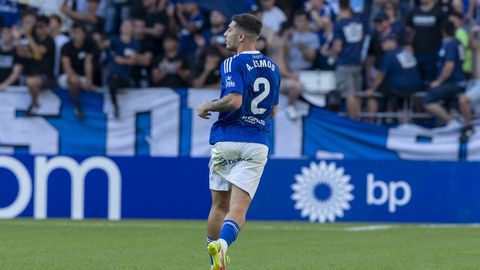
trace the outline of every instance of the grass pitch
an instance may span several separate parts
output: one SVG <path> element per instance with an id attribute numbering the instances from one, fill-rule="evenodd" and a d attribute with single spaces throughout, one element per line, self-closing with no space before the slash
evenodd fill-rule
<path id="1" fill-rule="evenodd" d="M 228 270 L 291 270 L 310 269 L 315 270 L 330 269 L 388 270 L 395 269 L 444 270 L 480 269 L 480 226 L 450 226 L 382 224 L 317 224 L 285 222 L 248 222 L 236 242 L 229 251 L 232 261 Z M 0 220 L 0 269 L 119 269 L 206 270 L 210 268 L 205 246 L 205 222 L 195 221 L 127 221 L 115 222 L 92 220 L 83 221 L 55 220 L 39 221 L 23 219 L 15 220 Z"/>

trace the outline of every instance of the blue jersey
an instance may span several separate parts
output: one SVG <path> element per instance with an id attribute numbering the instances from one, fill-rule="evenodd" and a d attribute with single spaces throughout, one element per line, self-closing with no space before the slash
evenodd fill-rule
<path id="1" fill-rule="evenodd" d="M 116 63 L 114 59 L 116 55 L 117 56 L 128 57 L 134 53 L 138 53 L 140 51 L 140 47 L 137 42 L 132 40 L 130 43 L 126 44 L 122 42 L 119 36 L 114 36 L 110 41 L 111 45 L 110 46 L 109 52 L 107 55 L 107 61 L 109 69 L 110 74 L 114 74 L 118 75 L 124 79 L 130 82 L 132 75 L 132 67 L 128 65 L 124 65 Z"/>
<path id="2" fill-rule="evenodd" d="M 463 63 L 464 59 L 464 47 L 457 39 L 453 38 L 454 39 L 448 40 L 443 42 L 441 47 L 439 51 L 438 64 L 437 62 L 438 67 L 438 71 L 441 72 L 444 66 L 447 61 L 451 61 L 455 63 L 454 69 L 452 73 L 449 78 L 444 83 L 457 83 L 465 81 L 465 75 L 462 68 Z"/>
<path id="3" fill-rule="evenodd" d="M 421 90 L 421 80 L 417 66 L 417 62 L 413 54 L 409 51 L 401 47 L 397 47 L 397 48 L 387 52 L 383 59 L 381 67 L 381 71 L 384 73 L 390 88 L 398 91 L 407 92 L 413 92 Z"/>
<path id="4" fill-rule="evenodd" d="M 334 24 L 333 37 L 334 41 L 338 39 L 342 41 L 342 48 L 340 52 L 337 57 L 337 65 L 361 65 L 361 54 L 363 42 L 364 33 L 363 32 L 363 23 L 360 17 L 354 14 L 353 17 L 347 18 L 338 19 Z"/>
<path id="5" fill-rule="evenodd" d="M 269 117 L 273 110 L 274 106 L 278 104 L 279 97 L 280 77 L 278 66 L 269 58 L 256 51 L 246 51 L 224 60 L 221 66 L 221 98 L 231 93 L 237 93 L 242 95 L 242 104 L 240 108 L 234 111 L 224 112 L 220 112 L 218 120 L 212 126 L 210 137 L 210 144 L 214 144 L 217 142 L 246 142 L 263 144 L 268 146 L 267 134 L 270 130 L 270 126 Z"/>

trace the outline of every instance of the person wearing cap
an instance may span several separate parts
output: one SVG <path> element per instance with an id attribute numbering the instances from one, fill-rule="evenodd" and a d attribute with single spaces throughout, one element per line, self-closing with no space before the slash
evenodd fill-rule
<path id="1" fill-rule="evenodd" d="M 455 37 L 455 26 L 451 21 L 445 20 L 442 24 L 442 30 L 443 40 L 441 48 L 438 53 L 438 70 L 440 71 L 436 79 L 430 83 L 430 89 L 424 98 L 423 103 L 425 110 L 433 114 L 433 115 L 447 124 L 447 128 L 456 128 L 460 127 L 460 123 L 454 119 L 452 115 L 448 112 L 446 108 L 441 105 L 440 102 L 448 100 L 465 91 L 466 82 L 466 78 L 462 69 L 462 65 L 464 60 L 464 49 L 462 45 Z"/>
<path id="2" fill-rule="evenodd" d="M 387 89 L 386 94 L 389 95 L 389 99 L 394 101 L 398 100 L 398 97 L 407 97 L 413 93 L 421 90 L 422 83 L 417 66 L 417 62 L 413 54 L 408 50 L 398 45 L 398 36 L 392 32 L 382 37 L 381 44 L 383 50 L 385 54 L 375 80 L 371 87 L 365 91 L 365 95 L 369 98 L 369 103 L 371 103 L 372 112 L 378 111 L 378 105 L 374 106 L 373 104 L 378 104 L 376 100 L 372 98 L 376 90 L 378 90 L 384 81 Z"/>
<path id="3" fill-rule="evenodd" d="M 384 36 L 392 32 L 388 18 L 387 14 L 383 12 L 379 12 L 374 18 L 375 28 L 372 32 L 370 42 L 368 48 L 368 55 L 365 64 L 365 69 L 367 73 L 367 84 L 370 85 L 374 80 L 377 72 L 381 66 L 382 60 L 385 54 L 382 48 L 381 40 L 382 36 Z"/>

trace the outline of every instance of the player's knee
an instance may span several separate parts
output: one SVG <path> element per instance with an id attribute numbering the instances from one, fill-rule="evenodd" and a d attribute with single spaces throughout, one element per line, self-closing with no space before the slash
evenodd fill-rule
<path id="1" fill-rule="evenodd" d="M 229 202 L 225 201 L 214 201 L 212 204 L 212 209 L 215 211 L 219 212 L 226 213 L 230 210 L 229 207 Z"/>

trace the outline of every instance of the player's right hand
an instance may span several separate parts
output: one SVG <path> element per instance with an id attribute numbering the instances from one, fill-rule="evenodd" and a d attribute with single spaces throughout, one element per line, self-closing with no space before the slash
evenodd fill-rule
<path id="1" fill-rule="evenodd" d="M 198 116 L 205 119 L 209 119 L 210 115 L 211 117 L 211 113 L 208 109 L 208 102 L 204 101 L 197 107 L 197 112 Z"/>

